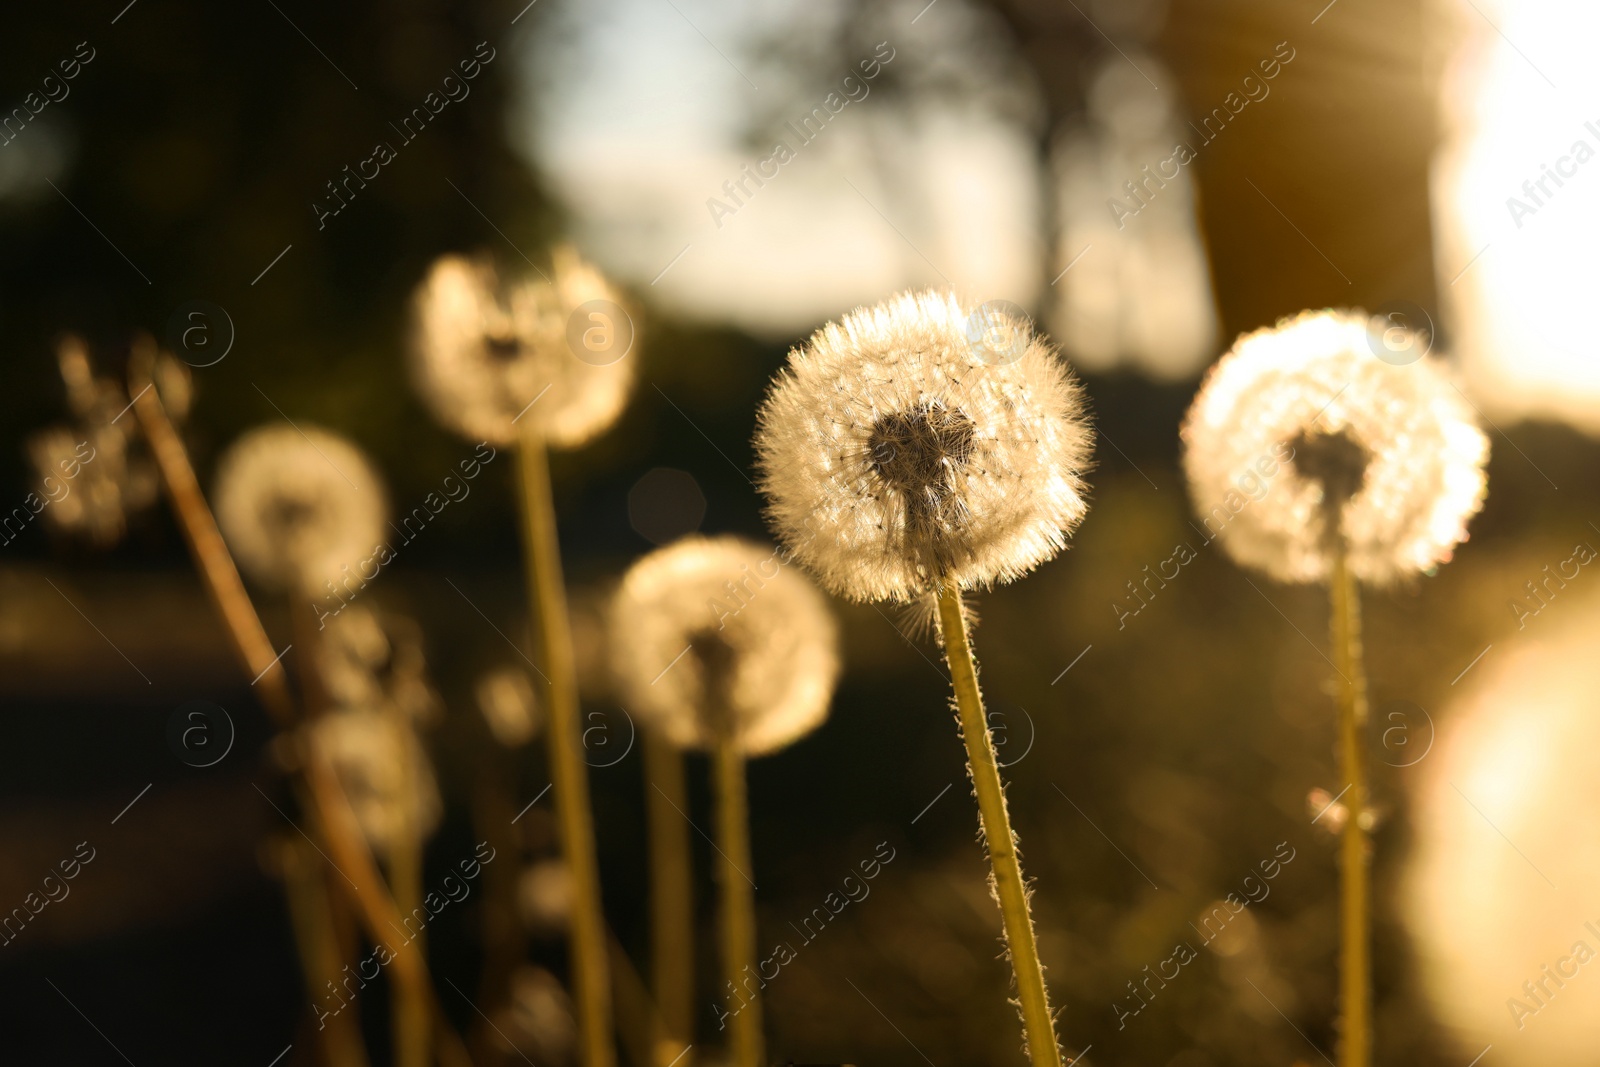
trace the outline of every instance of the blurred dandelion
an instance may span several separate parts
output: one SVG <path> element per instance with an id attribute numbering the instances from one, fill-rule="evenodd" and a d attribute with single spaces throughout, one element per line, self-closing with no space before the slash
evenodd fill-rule
<path id="1" fill-rule="evenodd" d="M 977 676 L 962 590 L 1015 579 L 1056 555 L 1086 511 L 1082 475 L 1092 442 L 1079 386 L 1047 342 L 1023 322 L 1000 334 L 1005 350 L 992 348 L 997 332 L 972 328 L 987 323 L 986 308 L 969 309 L 950 294 L 905 293 L 828 325 L 795 351 L 761 407 L 755 444 L 770 520 L 788 549 L 832 590 L 857 601 L 933 598 L 972 778 L 1017 989 L 1025 1048 L 1035 1067 L 1059 1067 L 1061 1059 L 1017 848 Z"/>
<path id="2" fill-rule="evenodd" d="M 412 836 L 425 836 L 437 826 L 442 809 L 435 779 L 418 736 L 412 731 L 379 709 L 350 707 L 332 711 L 314 720 L 311 739 L 332 763 L 370 846 L 381 855 L 389 855 L 400 841 Z"/>
<path id="3" fill-rule="evenodd" d="M 442 425 L 469 438 L 519 445 L 519 494 L 529 596 L 542 685 L 551 780 L 565 854 L 573 884 L 573 983 L 585 1067 L 611 1067 L 613 1061 L 609 965 L 586 766 L 582 760 L 576 666 L 551 493 L 547 448 L 576 448 L 611 426 L 626 404 L 633 380 L 634 327 L 615 289 L 568 245 L 553 250 L 550 275 L 515 282 L 505 281 L 488 261 L 446 255 L 435 262 L 414 295 L 410 367 L 414 388 Z"/>
<path id="4" fill-rule="evenodd" d="M 802 576 L 784 567 L 778 550 L 736 537 L 688 537 L 643 558 L 627 572 L 612 608 L 612 659 L 625 705 L 679 748 L 710 749 L 728 738 L 747 756 L 759 756 L 783 747 L 819 726 L 825 717 L 839 670 L 834 622 L 820 593 Z"/>
<path id="5" fill-rule="evenodd" d="M 131 406 L 126 391 L 114 378 L 97 376 L 86 344 L 80 336 L 68 334 L 57 345 L 57 358 L 74 424 L 52 426 L 33 436 L 27 447 L 39 478 L 36 498 L 48 524 L 63 533 L 83 539 L 102 549 L 121 540 L 131 520 L 154 504 L 159 487 L 158 475 L 133 419 L 122 418 Z M 187 414 L 193 390 L 187 368 L 163 352 L 154 355 L 151 387 L 158 390 L 172 419 L 181 424 Z"/>
<path id="6" fill-rule="evenodd" d="M 362 581 L 358 570 L 383 540 L 387 503 L 380 475 L 361 452 L 347 440 L 317 427 L 275 423 L 258 427 L 241 436 L 219 460 L 214 495 L 218 523 L 239 566 L 264 585 L 300 596 L 319 594 L 323 587 Z"/>
<path id="7" fill-rule="evenodd" d="M 480 678 L 475 689 L 477 704 L 495 740 L 506 748 L 515 748 L 527 743 L 537 731 L 539 723 L 538 709 L 532 686 L 525 671 L 515 666 L 504 666 L 491 671 Z"/>
<path id="8" fill-rule="evenodd" d="M 570 998 L 554 975 L 542 968 L 530 965 L 521 968 L 512 976 L 510 1004 L 499 1015 L 499 1022 L 494 1028 L 504 1052 L 518 1054 L 534 1062 L 559 1067 L 577 1062 L 578 1034 Z"/>
<path id="9" fill-rule="evenodd" d="M 1416 338 L 1380 336 L 1361 312 L 1307 312 L 1241 338 L 1208 374 L 1181 429 L 1191 495 L 1201 515 L 1217 504 L 1225 518 L 1218 535 L 1235 560 L 1286 582 L 1327 582 L 1330 591 L 1331 633 L 1339 696 L 1338 747 L 1342 788 L 1327 799 L 1328 821 L 1339 823 L 1341 876 L 1340 1055 L 1341 1067 L 1367 1067 L 1371 1054 L 1369 837 L 1377 818 L 1371 807 L 1362 753 L 1368 709 L 1362 649 L 1358 580 L 1383 583 L 1426 572 L 1449 560 L 1486 493 L 1487 439 L 1471 420 L 1465 403 L 1437 363 L 1425 358 L 1400 364 L 1378 356 L 1379 351 L 1425 351 Z M 1253 485 L 1263 489 L 1246 500 L 1240 490 Z M 1258 481 L 1269 469 L 1280 485 Z"/>
<path id="10" fill-rule="evenodd" d="M 777 550 L 737 537 L 682 539 L 641 559 L 625 575 L 612 609 L 612 661 L 624 699 L 637 711 L 661 748 L 646 752 L 647 771 L 677 778 L 667 789 L 652 780 L 652 832 L 652 876 L 657 934 L 692 928 L 686 840 L 681 809 L 681 763 L 666 747 L 707 749 L 713 753 L 724 971 L 729 998 L 731 1061 L 738 1067 L 755 1067 L 763 1062 L 760 1002 L 746 977 L 756 966 L 754 902 L 745 777 L 745 758 L 781 749 L 822 724 L 838 675 L 836 627 L 819 592 L 802 575 L 784 567 Z M 658 988 L 691 980 L 688 940 L 657 941 Z M 682 953 L 673 976 L 666 968 L 668 953 Z M 668 1025 L 688 1025 L 692 1020 L 679 1021 L 663 1010 Z M 670 1036 L 688 1041 L 692 1035 L 676 1031 Z"/>
<path id="11" fill-rule="evenodd" d="M 518 910 L 524 923 L 531 932 L 545 937 L 562 936 L 567 932 L 571 910 L 571 879 L 565 866 L 560 860 L 545 860 L 534 863 L 519 874 L 517 889 Z"/>
<path id="12" fill-rule="evenodd" d="M 1435 753 L 1422 765 L 1415 803 L 1417 833 L 1404 881 L 1403 915 L 1416 943 L 1426 994 L 1442 1020 L 1472 1052 L 1492 1041 L 1498 1062 L 1518 1067 L 1577 1067 L 1594 1061 L 1595 1021 L 1600 1012 L 1600 919 L 1593 892 L 1600 876 L 1600 785 L 1593 771 L 1594 752 L 1600 743 L 1600 674 L 1592 654 L 1600 624 L 1600 600 L 1591 595 L 1568 606 L 1565 624 L 1543 633 L 1539 642 L 1518 642 L 1478 669 L 1443 717 Z"/>
<path id="13" fill-rule="evenodd" d="M 1023 326 L 998 359 L 972 329 L 983 309 L 966 307 L 949 294 L 906 293 L 827 325 L 795 352 L 761 407 L 755 446 L 772 524 L 786 547 L 832 591 L 853 600 L 910 600 L 932 592 L 946 579 L 968 590 L 1015 579 L 1058 553 L 1086 510 L 1082 477 L 1092 445 L 1079 386 L 1044 340 Z"/>
<path id="14" fill-rule="evenodd" d="M 1219 540 L 1236 561 L 1285 582 L 1327 582 L 1333 569 L 1334 539 L 1343 537 L 1351 571 L 1361 580 L 1379 585 L 1430 570 L 1448 561 L 1485 496 L 1488 442 L 1440 364 L 1429 358 L 1399 366 L 1374 356 L 1377 335 L 1361 312 L 1308 312 L 1242 337 L 1208 374 L 1183 425 L 1184 462 L 1195 507 L 1206 517 L 1231 497 L 1241 500 L 1262 457 L 1288 454 L 1293 462 L 1267 486 L 1264 494 L 1235 510 L 1219 528 Z"/>
<path id="15" fill-rule="evenodd" d="M 583 444 L 613 423 L 627 402 L 634 378 L 633 361 L 620 358 L 631 344 L 632 326 L 622 309 L 620 294 L 570 247 L 556 248 L 549 279 L 503 280 L 490 262 L 452 255 L 436 260 L 414 297 L 411 372 L 416 391 L 443 425 L 469 438 L 510 445 L 524 432 L 534 432 L 551 448 L 571 448 Z M 592 320 L 585 312 L 592 303 L 600 319 Z M 568 329 L 576 329 L 576 345 Z"/>

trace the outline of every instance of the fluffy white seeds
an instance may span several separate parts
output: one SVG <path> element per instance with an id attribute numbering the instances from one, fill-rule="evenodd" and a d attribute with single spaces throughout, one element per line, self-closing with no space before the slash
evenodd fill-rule
<path id="1" fill-rule="evenodd" d="M 1080 387 L 1045 340 L 1035 335 L 1025 319 L 962 304 L 952 294 L 909 292 L 829 324 L 796 350 L 762 406 L 755 445 L 771 520 L 785 546 L 832 591 L 855 600 L 911 600 L 951 578 L 967 589 L 1015 579 L 1058 553 L 1086 510 L 1082 477 L 1091 449 L 1091 432 L 1083 413 Z"/>
<path id="2" fill-rule="evenodd" d="M 610 425 L 625 406 L 633 380 L 633 325 L 617 292 L 598 271 L 565 247 L 555 249 L 550 277 L 503 281 L 489 262 L 450 255 L 436 261 L 415 294 L 410 366 L 415 389 L 443 425 L 469 438 L 509 445 L 522 432 L 535 432 L 554 448 L 578 447 Z"/>
<path id="3" fill-rule="evenodd" d="M 268 586 L 306 594 L 319 593 L 327 582 L 343 580 L 346 568 L 353 573 L 384 538 L 387 503 L 379 473 L 353 444 L 322 429 L 285 423 L 261 426 L 240 437 L 220 459 L 213 501 L 219 525 L 239 565 L 254 579 Z"/>
<path id="4" fill-rule="evenodd" d="M 825 718 L 838 673 L 835 625 L 820 593 L 774 549 L 738 537 L 688 538 L 645 556 L 628 571 L 612 606 L 612 661 L 624 705 L 676 746 L 708 748 L 727 730 L 747 755 L 760 755 L 784 747 L 818 726 Z"/>
<path id="5" fill-rule="evenodd" d="M 1236 561 L 1287 582 L 1316 582 L 1328 577 L 1337 530 L 1329 521 L 1330 512 L 1339 515 L 1353 574 L 1376 585 L 1430 570 L 1449 559 L 1485 496 L 1488 442 L 1438 362 L 1425 358 L 1399 365 L 1377 357 L 1375 350 L 1395 351 L 1375 337 L 1364 313 L 1323 311 L 1307 313 L 1242 337 L 1208 375 L 1182 427 L 1191 496 L 1210 534 L 1218 537 Z"/>

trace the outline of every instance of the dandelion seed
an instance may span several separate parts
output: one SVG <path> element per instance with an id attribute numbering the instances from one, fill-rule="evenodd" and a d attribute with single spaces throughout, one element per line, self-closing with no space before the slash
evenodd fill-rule
<path id="1" fill-rule="evenodd" d="M 818 726 L 824 720 L 838 673 L 835 625 L 821 595 L 804 576 L 785 566 L 778 550 L 732 536 L 686 538 L 641 559 L 626 575 L 612 607 L 613 665 L 625 705 L 679 747 L 710 748 L 726 728 L 745 755 L 759 755 L 780 749 Z M 727 724 L 709 721 L 717 708 L 732 721 Z"/>
<path id="2" fill-rule="evenodd" d="M 305 425 L 271 424 L 249 431 L 232 446 L 219 462 L 214 497 L 218 523 L 242 569 L 262 584 L 315 596 L 323 595 L 326 583 L 361 582 L 360 568 L 384 539 L 386 503 L 378 473 L 354 445 L 324 430 Z"/>
<path id="3" fill-rule="evenodd" d="M 1447 563 L 1485 497 L 1488 442 L 1439 362 L 1429 359 L 1398 366 L 1375 357 L 1367 318 L 1358 312 L 1309 312 L 1241 338 L 1208 375 L 1183 426 L 1186 470 L 1195 506 L 1236 561 L 1287 582 L 1326 582 L 1332 566 L 1331 539 L 1342 534 L 1347 543 L 1351 572 L 1359 579 L 1379 585 Z"/>
<path id="4" fill-rule="evenodd" d="M 554 251 L 551 280 L 529 278 L 514 282 L 502 279 L 490 262 L 451 255 L 436 260 L 413 299 L 414 329 L 411 344 L 411 376 L 417 392 L 443 425 L 471 439 L 510 444 L 523 432 L 534 433 L 552 448 L 575 448 L 606 429 L 624 409 L 634 380 L 633 361 L 624 357 L 634 328 L 621 308 L 621 296 L 594 267 L 581 260 L 569 246 Z"/>
<path id="5" fill-rule="evenodd" d="M 927 291 L 902 294 L 873 308 L 860 309 L 818 331 L 791 359 L 761 408 L 755 446 L 770 518 L 786 546 L 834 592 L 854 600 L 911 600 L 931 592 L 944 577 L 967 589 L 1015 579 L 1058 553 L 1086 510 L 1082 477 L 1092 447 L 1079 386 L 1047 342 L 1025 326 L 1007 332 L 1005 358 L 995 358 L 977 312 L 951 295 Z"/>

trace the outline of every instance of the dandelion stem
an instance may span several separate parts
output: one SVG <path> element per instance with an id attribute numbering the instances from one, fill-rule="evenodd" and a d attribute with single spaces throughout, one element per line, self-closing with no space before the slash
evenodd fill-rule
<path id="1" fill-rule="evenodd" d="M 612 1037 L 609 970 L 586 764 L 582 757 L 577 686 L 546 451 L 541 439 L 532 431 L 521 436 L 519 472 L 526 568 L 539 664 L 543 677 L 548 715 L 548 759 L 562 848 L 572 885 L 571 929 L 574 988 L 583 1067 L 614 1067 L 615 1055 Z"/>
<path id="2" fill-rule="evenodd" d="M 994 744 L 988 726 L 977 677 L 977 664 L 970 645 L 959 587 L 952 581 L 942 582 L 938 596 L 939 623 L 956 698 L 962 736 L 967 749 L 970 772 L 979 805 L 981 831 L 988 846 L 995 893 L 1001 910 L 1005 937 L 1016 982 L 1027 1052 L 1034 1067 L 1060 1067 L 1061 1060 L 1041 965 L 1015 836 L 1011 827 Z"/>
<path id="3" fill-rule="evenodd" d="M 1348 548 L 1342 535 L 1334 552 L 1330 586 L 1332 638 L 1337 669 L 1341 676 L 1338 727 L 1338 752 L 1347 816 L 1342 827 L 1340 845 L 1340 913 L 1341 917 L 1340 998 L 1342 1017 L 1339 1053 L 1340 1067 L 1369 1067 L 1371 1038 L 1369 898 L 1369 849 L 1367 828 L 1363 823 L 1368 791 L 1362 757 L 1362 739 L 1368 712 L 1361 635 L 1359 590 L 1348 564 Z"/>
<path id="4" fill-rule="evenodd" d="M 654 1039 L 662 1029 L 651 994 L 633 961 L 616 937 L 614 931 L 607 930 L 608 955 L 613 986 L 618 1036 L 626 1059 L 639 1067 L 650 1067 L 655 1061 Z M 680 1062 L 679 1067 L 688 1067 L 686 1058 Z M 681 1044 L 677 1051 L 683 1051 Z"/>
<path id="5" fill-rule="evenodd" d="M 642 738 L 649 834 L 652 957 L 652 984 L 659 1015 L 657 1033 L 653 1035 L 655 1067 L 669 1067 L 693 1038 L 693 903 L 688 824 L 684 816 L 687 806 L 683 754 L 658 734 L 647 731 Z"/>
<path id="6" fill-rule="evenodd" d="M 730 1067 L 761 1067 L 763 1060 L 762 1013 L 758 990 L 746 986 L 743 972 L 748 968 L 753 974 L 756 966 L 756 931 L 748 814 L 745 759 L 736 741 L 725 736 L 718 741 L 713 756 L 716 803 L 716 831 L 719 855 L 718 878 L 721 897 L 722 952 L 725 978 L 729 986 Z M 731 997 L 749 998 L 737 1009 L 732 1008 Z"/>

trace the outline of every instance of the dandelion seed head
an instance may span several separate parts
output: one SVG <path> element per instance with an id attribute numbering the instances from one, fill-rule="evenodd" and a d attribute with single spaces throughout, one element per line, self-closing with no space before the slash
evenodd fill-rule
<path id="1" fill-rule="evenodd" d="M 562 935 L 569 926 L 572 892 L 570 873 L 565 863 L 557 858 L 534 863 L 519 874 L 517 885 L 517 901 L 519 913 L 524 923 L 532 932 L 547 936 Z"/>
<path id="2" fill-rule="evenodd" d="M 480 678 L 475 689 L 476 700 L 493 737 L 502 747 L 515 748 L 529 742 L 538 730 L 540 721 L 535 694 L 525 669 L 513 666 L 504 666 L 491 671 Z"/>
<path id="3" fill-rule="evenodd" d="M 495 1014 L 497 1019 L 492 1028 L 498 1045 L 505 1052 L 515 1052 L 532 1062 L 560 1065 L 575 1063 L 578 1046 L 578 1031 L 571 1000 L 560 980 L 543 968 L 524 964 L 511 975 L 508 1004 Z"/>
<path id="4" fill-rule="evenodd" d="M 130 398 L 115 377 L 97 375 L 86 343 L 78 335 L 66 335 L 57 344 L 58 363 L 74 425 L 50 427 L 29 439 L 28 449 L 39 477 L 35 494 L 50 505 L 44 512 L 44 521 L 63 534 L 84 539 L 99 548 L 109 547 L 124 537 L 130 523 L 156 502 L 159 490 L 158 473 L 138 432 L 136 418 L 128 415 Z M 183 423 L 193 394 L 188 369 L 164 352 L 159 352 L 152 368 L 154 384 L 170 419 L 177 425 Z"/>
<path id="5" fill-rule="evenodd" d="M 1485 497 L 1488 442 L 1439 361 L 1425 358 L 1400 366 L 1377 357 L 1368 318 L 1360 312 L 1308 312 L 1242 337 L 1207 375 L 1183 425 L 1184 461 L 1192 498 L 1210 536 L 1216 536 L 1236 561 L 1287 582 L 1318 582 L 1328 578 L 1336 536 L 1346 537 L 1352 573 L 1371 584 L 1387 584 L 1448 562 Z"/>
<path id="6" fill-rule="evenodd" d="M 282 423 L 258 427 L 241 436 L 219 460 L 214 502 L 218 523 L 235 558 L 248 575 L 267 586 L 323 597 L 328 582 L 341 583 L 349 575 L 361 580 L 358 569 L 384 539 L 387 504 L 379 473 L 352 443 L 314 426 Z"/>
<path id="7" fill-rule="evenodd" d="M 535 433 L 551 447 L 572 449 L 611 426 L 626 404 L 634 380 L 633 360 L 616 354 L 631 344 L 633 324 L 621 307 L 621 296 L 600 273 L 565 245 L 555 250 L 549 278 L 533 276 L 514 281 L 503 279 L 489 261 L 448 254 L 435 262 L 414 296 L 410 368 L 415 389 L 443 425 L 469 438 L 510 445 L 523 432 Z M 608 302 L 602 310 L 584 309 L 592 301 Z"/>
<path id="8" fill-rule="evenodd" d="M 782 748 L 817 727 L 825 718 L 839 671 L 835 625 L 821 593 L 774 548 L 736 537 L 689 537 L 645 556 L 628 571 L 614 600 L 611 614 L 613 667 L 624 706 L 675 746 L 707 749 L 727 730 L 747 755 L 760 755 Z"/>
<path id="9" fill-rule="evenodd" d="M 317 660 L 319 674 L 329 703 L 335 706 L 384 707 L 411 723 L 430 724 L 440 716 L 441 702 L 428 678 L 420 628 L 408 617 L 358 603 L 346 605 L 323 618 Z"/>
<path id="10" fill-rule="evenodd" d="M 418 734 L 406 720 L 373 708 L 343 708 L 320 716 L 309 726 L 311 743 L 329 760 L 353 809 L 364 837 L 375 851 L 386 854 L 406 840 L 423 840 L 439 825 L 443 806 L 432 768 Z"/>
<path id="11" fill-rule="evenodd" d="M 786 547 L 832 591 L 853 600 L 914 600 L 948 577 L 968 589 L 1018 578 L 1060 551 L 1086 509 L 1082 476 L 1093 447 L 1080 387 L 1050 345 L 1026 323 L 1010 322 L 998 338 L 983 308 L 971 308 L 947 292 L 907 292 L 828 324 L 795 351 L 761 407 L 755 445 L 770 520 Z"/>
<path id="12" fill-rule="evenodd" d="M 326 622 L 319 651 L 319 670 L 330 703 L 339 706 L 377 705 L 384 696 L 379 674 L 391 658 L 391 646 L 377 615 L 363 605 L 355 604 L 344 608 Z"/>

